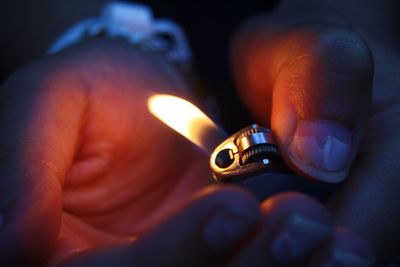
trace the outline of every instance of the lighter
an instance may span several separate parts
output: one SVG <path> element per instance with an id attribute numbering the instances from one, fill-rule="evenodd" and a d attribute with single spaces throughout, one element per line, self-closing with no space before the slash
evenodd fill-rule
<path id="1" fill-rule="evenodd" d="M 299 191 L 315 197 L 324 201 L 334 189 L 334 185 L 311 180 L 291 173 L 285 165 L 281 157 L 270 129 L 256 125 L 252 125 L 241 130 L 227 138 L 225 134 L 215 123 L 193 104 L 181 98 L 172 95 L 158 94 L 150 97 L 148 103 L 150 112 L 156 117 L 188 139 L 210 155 L 210 167 L 212 175 L 211 183 L 235 184 L 245 187 L 260 200 L 277 193 L 285 191 Z"/>
<path id="2" fill-rule="evenodd" d="M 212 174 L 212 183 L 235 184 L 245 187 L 260 200 L 282 191 L 299 191 L 317 198 L 323 201 L 329 196 L 334 189 L 334 185 L 311 180 L 301 177 L 290 172 L 282 160 L 270 129 L 254 124 L 237 132 L 228 138 L 215 148 L 210 158 L 210 166 Z"/>

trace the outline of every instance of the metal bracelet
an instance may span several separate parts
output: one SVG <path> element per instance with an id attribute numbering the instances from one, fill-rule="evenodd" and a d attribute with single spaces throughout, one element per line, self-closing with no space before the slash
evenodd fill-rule
<path id="1" fill-rule="evenodd" d="M 104 36 L 115 39 L 120 38 L 125 40 L 136 47 L 144 51 L 160 54 L 166 60 L 170 63 L 176 66 L 185 73 L 191 72 L 191 64 L 192 54 L 188 44 L 186 36 L 182 28 L 173 21 L 165 19 L 154 19 L 152 11 L 147 5 L 119 2 L 111 2 L 104 6 L 101 16 L 97 18 L 89 18 L 78 23 L 68 30 L 56 40 L 48 50 L 48 54 L 53 54 L 58 53 L 67 48 L 78 44 L 85 40 L 99 36 Z"/>

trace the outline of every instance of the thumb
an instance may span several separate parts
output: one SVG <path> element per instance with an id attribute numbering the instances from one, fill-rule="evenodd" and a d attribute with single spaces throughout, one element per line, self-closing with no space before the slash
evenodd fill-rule
<path id="1" fill-rule="evenodd" d="M 258 204 L 250 195 L 235 188 L 226 187 L 222 188 L 211 187 L 206 189 L 186 206 L 177 213 L 157 226 L 132 244 L 103 250 L 83 252 L 67 260 L 62 266 L 67 267 L 90 266 L 98 267 L 103 266 L 184 266 L 220 266 L 231 250 L 253 232 L 262 219 Z"/>
<path id="2" fill-rule="evenodd" d="M 0 112 L 0 262 L 6 266 L 41 266 L 53 249 L 57 240 L 61 220 L 63 200 L 62 195 L 62 187 L 65 175 L 73 159 L 77 142 L 85 103 L 81 78 L 77 78 L 55 61 L 50 59 L 35 63 L 18 72 L 7 81 L 1 88 Z"/>
<path id="3" fill-rule="evenodd" d="M 372 95 L 373 61 L 370 50 L 361 38 L 354 33 L 342 27 L 316 23 L 284 28 L 268 25 L 263 22 L 257 22 L 243 30 L 237 40 L 233 51 L 235 72 L 241 76 L 238 80 L 241 93 L 248 106 L 261 121 L 266 122 L 270 119 L 281 153 L 291 167 L 306 176 L 333 183 L 342 181 L 347 175 L 352 162 L 358 151 L 366 123 Z"/>

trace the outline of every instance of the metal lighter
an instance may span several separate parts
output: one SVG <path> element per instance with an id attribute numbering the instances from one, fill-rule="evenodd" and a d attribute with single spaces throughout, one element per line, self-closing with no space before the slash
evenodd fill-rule
<path id="1" fill-rule="evenodd" d="M 308 179 L 299 176 L 290 172 L 283 162 L 270 129 L 254 124 L 237 132 L 228 138 L 215 148 L 210 158 L 210 166 L 212 173 L 212 183 L 235 184 L 243 186 L 253 193 L 260 201 L 274 194 L 285 191 L 295 191 L 305 193 L 323 201 L 329 196 L 334 189 L 334 185 Z"/>

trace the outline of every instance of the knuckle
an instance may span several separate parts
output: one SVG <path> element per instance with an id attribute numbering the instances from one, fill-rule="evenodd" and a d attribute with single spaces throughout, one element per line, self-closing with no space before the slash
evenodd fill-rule
<path id="1" fill-rule="evenodd" d="M 369 47 L 366 43 L 360 36 L 353 32 L 343 28 L 336 27 L 324 30 L 317 35 L 314 45 L 314 49 L 316 52 L 318 57 L 322 59 L 321 65 L 322 63 L 330 70 L 334 72 L 357 76 L 371 76 L 373 72 L 373 59 L 371 51 Z"/>
<path id="2" fill-rule="evenodd" d="M 323 103 L 325 109 L 337 110 L 336 103 L 338 102 L 331 99 L 337 99 L 341 103 L 345 103 L 356 98 L 363 103 L 368 103 L 371 94 L 374 69 L 372 53 L 364 40 L 355 33 L 347 29 L 336 26 L 318 25 L 314 24 L 295 31 L 296 42 L 295 47 L 291 48 L 296 51 L 282 69 L 279 75 L 279 81 L 289 88 L 293 94 L 293 98 L 300 110 L 308 110 L 310 114 L 322 108 L 321 104 L 316 103 Z M 326 106 L 329 102 L 333 106 Z"/>

